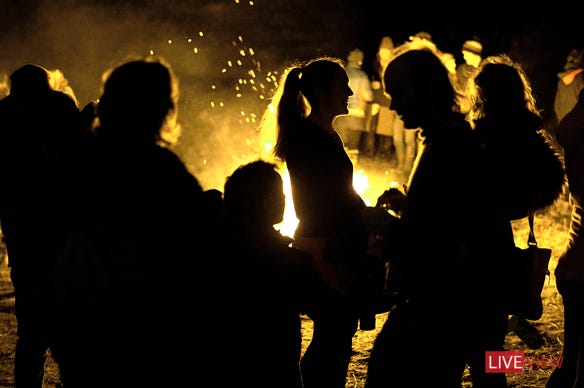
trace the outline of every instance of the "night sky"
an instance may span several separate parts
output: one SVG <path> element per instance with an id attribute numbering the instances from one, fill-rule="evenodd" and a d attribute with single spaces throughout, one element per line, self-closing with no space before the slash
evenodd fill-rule
<path id="1" fill-rule="evenodd" d="M 460 5 L 452 2 L 424 5 L 413 2 L 384 2 L 382 11 L 379 1 L 315 0 L 288 1 L 279 0 L 247 2 L 223 1 L 153 0 L 149 1 L 79 0 L 52 1 L 36 0 L 0 0 L 0 73 L 8 74 L 25 63 L 36 63 L 50 69 L 60 69 L 73 87 L 81 106 L 98 97 L 102 73 L 131 55 L 148 55 L 150 51 L 168 59 L 179 78 L 181 89 L 181 117 L 186 133 L 187 161 L 195 171 L 209 170 L 215 159 L 228 160 L 227 170 L 249 156 L 249 149 L 234 149 L 233 144 L 249 144 L 249 135 L 266 106 L 270 88 L 282 69 L 293 61 L 323 55 L 337 56 L 344 59 L 350 50 L 358 46 L 365 51 L 365 69 L 373 61 L 381 36 L 390 35 L 399 44 L 416 32 L 423 30 L 431 33 L 439 49 L 451 52 L 461 61 L 460 47 L 464 40 L 477 35 L 483 42 L 485 55 L 504 52 L 523 64 L 545 116 L 549 114 L 559 72 L 570 49 L 584 44 L 581 23 L 575 11 L 535 8 L 523 15 L 489 4 L 475 4 L 471 11 L 468 1 Z M 252 72 L 256 85 L 238 84 L 241 79 L 250 79 Z M 215 186 L 222 183 L 208 180 L 206 185 Z M 225 102 L 220 111 L 216 108 L 219 101 Z M 222 171 L 208 175 L 225 176 Z"/>

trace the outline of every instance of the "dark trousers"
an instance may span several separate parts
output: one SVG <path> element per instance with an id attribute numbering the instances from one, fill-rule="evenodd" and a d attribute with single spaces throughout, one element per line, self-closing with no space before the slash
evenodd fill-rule
<path id="1" fill-rule="evenodd" d="M 370 356 L 365 388 L 403 387 L 405 382 L 407 387 L 417 388 L 440 387 L 457 388 L 461 387 L 461 379 L 465 364 L 460 333 L 460 326 L 456 324 L 458 318 L 450 312 L 437 309 L 423 309 L 427 314 L 414 313 L 407 303 L 400 303 L 389 313 L 388 318 L 375 340 Z"/>
<path id="2" fill-rule="evenodd" d="M 301 360 L 301 369 L 305 388 L 345 388 L 348 369 L 352 353 L 352 340 L 358 326 L 358 314 L 348 310 L 344 311 L 330 312 L 312 317 L 314 324 L 312 340 Z"/>
<path id="3" fill-rule="evenodd" d="M 17 337 L 14 366 L 15 388 L 42 388 L 45 374 L 45 364 L 49 348 L 49 333 L 50 327 L 48 305 L 48 274 L 24 268 L 17 268 L 11 267 L 11 279 L 15 294 L 15 312 L 17 324 Z"/>

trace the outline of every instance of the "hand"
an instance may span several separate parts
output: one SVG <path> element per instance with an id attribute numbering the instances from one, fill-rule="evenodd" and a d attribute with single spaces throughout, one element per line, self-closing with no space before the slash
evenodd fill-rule
<path id="1" fill-rule="evenodd" d="M 404 192 L 394 186 L 388 190 L 384 191 L 382 195 L 378 198 L 376 206 L 390 212 L 395 213 L 399 218 L 405 209 L 407 201 L 407 197 Z"/>

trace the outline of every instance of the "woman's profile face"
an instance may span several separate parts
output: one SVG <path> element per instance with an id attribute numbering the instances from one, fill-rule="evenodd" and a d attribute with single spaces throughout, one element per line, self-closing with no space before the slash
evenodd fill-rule
<path id="1" fill-rule="evenodd" d="M 328 95 L 326 105 L 332 115 L 335 116 L 348 114 L 348 100 L 349 96 L 353 95 L 353 92 L 349 86 L 349 79 L 345 70 L 339 66 L 337 71 L 336 69 L 332 75 L 331 81 L 327 95 Z"/>

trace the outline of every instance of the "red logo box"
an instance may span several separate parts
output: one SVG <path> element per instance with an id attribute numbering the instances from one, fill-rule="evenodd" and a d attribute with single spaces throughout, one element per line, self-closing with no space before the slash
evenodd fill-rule
<path id="1" fill-rule="evenodd" d="M 485 373 L 524 373 L 525 367 L 525 359 L 524 352 L 520 351 L 487 351 L 485 354 Z"/>

